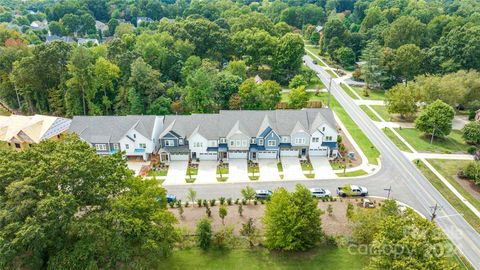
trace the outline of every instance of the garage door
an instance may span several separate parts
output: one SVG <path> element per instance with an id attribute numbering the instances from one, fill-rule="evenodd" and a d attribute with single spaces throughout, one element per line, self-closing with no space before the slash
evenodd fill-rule
<path id="1" fill-rule="evenodd" d="M 309 151 L 309 155 L 312 156 L 327 156 L 327 148 L 323 148 L 321 149 L 310 149 Z"/>
<path id="2" fill-rule="evenodd" d="M 298 156 L 299 152 L 299 150 L 291 149 L 283 149 L 285 150 L 281 150 L 280 155 L 282 157 L 294 157 Z"/>
<path id="3" fill-rule="evenodd" d="M 262 152 L 258 152 L 258 158 L 263 159 L 273 159 L 277 158 L 277 151 L 260 151 Z"/>
<path id="4" fill-rule="evenodd" d="M 245 151 L 232 151 L 228 153 L 228 158 L 234 159 L 238 158 L 242 158 L 246 159 L 247 157 L 247 153 L 249 152 Z"/>
<path id="5" fill-rule="evenodd" d="M 187 154 L 175 154 L 171 153 L 170 156 L 170 160 L 173 161 L 184 161 L 189 160 L 189 155 Z"/>
<path id="6" fill-rule="evenodd" d="M 207 152 L 205 153 L 200 153 L 198 154 L 198 158 L 201 160 L 217 160 L 217 152 Z"/>

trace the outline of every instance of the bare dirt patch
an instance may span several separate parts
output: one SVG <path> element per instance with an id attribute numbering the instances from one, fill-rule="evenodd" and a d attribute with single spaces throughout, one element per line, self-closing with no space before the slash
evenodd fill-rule
<path id="1" fill-rule="evenodd" d="M 318 207 L 325 213 L 321 216 L 322 222 L 322 227 L 326 234 L 331 235 L 350 235 L 352 231 L 352 226 L 346 216 L 347 203 L 350 202 L 356 206 L 358 202 L 354 199 L 342 199 L 342 201 L 328 202 L 318 201 Z M 265 205 L 258 203 L 258 205 L 254 205 L 252 203 L 243 206 L 243 216 L 239 215 L 238 210 L 239 206 L 237 205 L 226 206 L 228 213 L 225 219 L 225 225 L 232 226 L 234 227 L 234 231 L 238 234 L 241 227 L 249 218 L 253 218 L 256 227 L 263 231 L 262 219 L 265 209 Z M 194 233 L 198 221 L 207 216 L 205 207 L 191 206 L 184 208 L 183 217 L 180 217 L 179 212 L 177 208 L 169 208 L 169 211 L 175 215 L 179 222 L 176 227 L 185 228 Z M 222 227 L 222 222 L 219 216 L 219 206 L 217 202 L 217 206 L 210 207 L 212 213 L 210 218 L 214 231 Z M 333 209 L 331 217 L 326 210 L 330 203 Z"/>

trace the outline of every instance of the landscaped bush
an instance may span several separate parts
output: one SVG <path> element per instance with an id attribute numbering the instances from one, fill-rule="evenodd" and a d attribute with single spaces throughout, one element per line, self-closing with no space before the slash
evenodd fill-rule
<path id="1" fill-rule="evenodd" d="M 228 198 L 227 200 L 227 204 L 230 205 L 232 205 L 232 198 Z"/>
<path id="2" fill-rule="evenodd" d="M 463 176 L 474 181 L 476 185 L 480 185 L 480 162 L 476 161 L 470 163 L 464 168 L 463 172 Z"/>
<path id="3" fill-rule="evenodd" d="M 210 202 L 210 206 L 213 206 L 211 207 L 215 206 L 216 200 L 215 199 L 211 199 Z"/>
<path id="4" fill-rule="evenodd" d="M 227 249 L 231 248 L 235 246 L 236 238 L 234 234 L 234 230 L 232 226 L 224 226 L 218 231 L 214 233 L 213 238 L 213 246 L 219 249 Z"/>
<path id="5" fill-rule="evenodd" d="M 476 153 L 477 149 L 475 146 L 470 146 L 467 151 L 469 154 L 474 155 Z"/>
<path id="6" fill-rule="evenodd" d="M 198 207 L 201 207 L 202 205 L 202 200 L 200 199 L 198 199 L 197 202 Z"/>
<path id="7" fill-rule="evenodd" d="M 224 205 L 225 203 L 225 198 L 224 197 L 220 197 L 219 201 L 220 203 L 220 205 Z"/>

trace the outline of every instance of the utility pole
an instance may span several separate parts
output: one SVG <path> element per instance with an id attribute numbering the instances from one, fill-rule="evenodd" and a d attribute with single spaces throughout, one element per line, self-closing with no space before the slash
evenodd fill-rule
<path id="1" fill-rule="evenodd" d="M 431 216 L 431 221 L 435 221 L 433 220 L 435 219 L 437 215 L 437 211 L 441 208 L 436 202 L 435 206 L 431 207 L 429 207 L 433 209 Z"/>
<path id="2" fill-rule="evenodd" d="M 328 108 L 330 108 L 331 92 L 332 77 L 330 77 L 328 91 Z"/>
<path id="3" fill-rule="evenodd" d="M 431 137 L 430 144 L 434 143 L 433 142 L 434 137 L 435 133 L 435 125 L 433 128 L 432 136 Z"/>
<path id="4" fill-rule="evenodd" d="M 389 188 L 384 189 L 384 191 L 387 191 L 387 200 L 389 200 L 390 194 L 392 190 L 391 186 L 390 184 Z"/>

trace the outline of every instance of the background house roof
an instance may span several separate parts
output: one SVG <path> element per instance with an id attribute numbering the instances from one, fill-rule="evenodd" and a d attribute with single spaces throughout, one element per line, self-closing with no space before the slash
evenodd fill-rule
<path id="1" fill-rule="evenodd" d="M 69 133 L 76 133 L 83 139 L 91 143 L 117 143 L 125 136 L 127 132 L 133 129 L 146 138 L 152 138 L 155 123 L 158 118 L 163 122 L 163 116 L 155 116 L 151 115 L 147 116 L 131 115 L 126 116 L 76 116 L 74 117 L 70 126 Z"/>
<path id="2" fill-rule="evenodd" d="M 70 127 L 71 120 L 69 119 L 51 116 L 39 115 L 28 116 L 16 115 L 9 116 L 4 116 L 0 118 L 0 140 L 10 142 L 10 141 L 32 143 L 39 143 L 41 140 L 50 138 L 64 132 Z"/>

